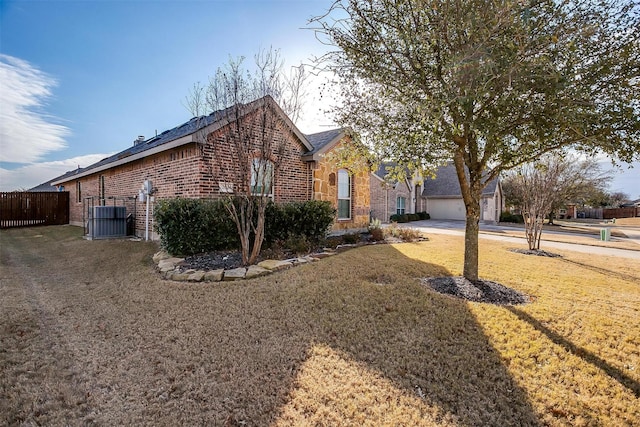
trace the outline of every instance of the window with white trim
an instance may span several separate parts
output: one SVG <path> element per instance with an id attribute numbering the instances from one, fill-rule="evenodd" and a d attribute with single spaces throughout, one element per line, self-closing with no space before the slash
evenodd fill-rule
<path id="1" fill-rule="evenodd" d="M 273 162 L 260 158 L 254 158 L 252 162 L 251 171 L 251 193 L 254 195 L 273 196 L 273 177 L 274 171 Z"/>
<path id="2" fill-rule="evenodd" d="M 406 198 L 401 196 L 397 196 L 396 210 L 396 214 L 400 215 L 405 214 Z"/>
<path id="3" fill-rule="evenodd" d="M 351 178 L 348 171 L 345 169 L 339 169 L 337 176 L 338 198 L 338 219 L 340 220 L 351 219 Z"/>

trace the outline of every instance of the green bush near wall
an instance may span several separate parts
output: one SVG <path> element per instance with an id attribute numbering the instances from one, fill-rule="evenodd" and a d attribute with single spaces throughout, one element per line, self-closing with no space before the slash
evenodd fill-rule
<path id="1" fill-rule="evenodd" d="M 159 201 L 154 210 L 155 224 L 156 230 L 160 235 L 162 246 L 170 253 L 174 255 L 189 255 L 216 250 L 235 248 L 239 247 L 239 239 L 236 226 L 231 219 L 227 210 L 221 201 L 176 198 Z"/>
<path id="2" fill-rule="evenodd" d="M 238 249 L 240 245 L 236 226 L 222 200 L 185 199 L 177 198 L 159 201 L 155 209 L 155 227 L 160 236 L 162 246 L 172 255 L 188 255 L 226 249 Z M 325 236 L 335 217 L 335 210 L 328 201 L 308 201 L 282 204 L 268 203 L 265 218 L 265 242 L 267 246 L 276 241 L 284 241 L 300 236 L 310 242 L 317 242 Z"/>
<path id="3" fill-rule="evenodd" d="M 524 223 L 524 219 L 522 215 L 518 214 L 513 214 L 509 212 L 506 211 L 501 213 L 500 218 L 500 222 L 522 223 Z"/>

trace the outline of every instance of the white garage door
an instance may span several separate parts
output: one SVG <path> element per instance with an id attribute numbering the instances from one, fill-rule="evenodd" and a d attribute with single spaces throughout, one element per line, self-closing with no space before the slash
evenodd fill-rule
<path id="1" fill-rule="evenodd" d="M 432 219 L 466 220 L 466 213 L 463 201 L 460 199 L 428 199 L 427 206 L 427 211 Z"/>

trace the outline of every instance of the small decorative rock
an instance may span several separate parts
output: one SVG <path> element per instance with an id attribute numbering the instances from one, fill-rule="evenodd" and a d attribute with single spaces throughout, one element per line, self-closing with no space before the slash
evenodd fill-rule
<path id="1" fill-rule="evenodd" d="M 178 264 L 185 260 L 182 258 L 168 258 L 166 259 L 160 260 L 158 263 L 158 268 L 161 269 L 168 267 L 174 268 L 177 264 Z"/>
<path id="2" fill-rule="evenodd" d="M 204 271 L 196 271 L 192 273 L 191 273 L 188 278 L 187 280 L 190 282 L 200 282 L 203 280 L 205 273 Z"/>
<path id="3" fill-rule="evenodd" d="M 177 281 L 187 281 L 189 278 L 191 274 L 189 273 L 183 273 L 178 271 L 174 271 L 172 272 L 168 272 L 166 278 L 170 280 Z"/>
<path id="4" fill-rule="evenodd" d="M 246 272 L 246 268 L 242 267 L 238 268 L 229 270 L 225 270 L 224 273 L 223 279 L 224 281 L 228 281 L 241 280 L 245 278 Z"/>
<path id="5" fill-rule="evenodd" d="M 153 255 L 153 261 L 157 263 L 162 260 L 164 260 L 172 257 L 165 251 L 160 251 Z"/>
<path id="6" fill-rule="evenodd" d="M 244 278 L 249 279 L 266 275 L 271 273 L 272 271 L 256 265 L 251 265 L 253 266 L 249 266 L 247 270 Z"/>
<path id="7" fill-rule="evenodd" d="M 224 270 L 223 269 L 220 269 L 216 270 L 206 271 L 204 274 L 203 280 L 207 282 L 217 282 L 222 280 L 224 274 Z"/>
<path id="8" fill-rule="evenodd" d="M 268 270 L 275 271 L 277 271 L 289 268 L 293 266 L 292 262 L 287 261 L 275 260 L 266 260 L 259 263 L 258 262 L 258 266 Z"/>

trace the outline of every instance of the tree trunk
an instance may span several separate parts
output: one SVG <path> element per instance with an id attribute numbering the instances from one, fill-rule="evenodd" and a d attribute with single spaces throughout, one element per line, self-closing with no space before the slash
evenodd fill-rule
<path id="1" fill-rule="evenodd" d="M 466 212 L 465 243 L 465 248 L 463 272 L 463 276 L 470 281 L 477 281 L 479 277 L 478 273 L 479 247 L 478 242 L 480 214 L 481 212 L 480 202 L 482 190 L 481 178 L 482 174 L 482 170 L 469 171 L 468 180 L 465 171 L 465 166 L 463 158 L 463 152 L 460 151 L 455 154 L 453 159 L 465 206 Z"/>
<path id="2" fill-rule="evenodd" d="M 465 237 L 464 265 L 463 272 L 463 276 L 470 281 L 477 281 L 479 277 L 478 273 L 479 249 L 479 230 L 480 206 L 479 202 L 472 206 L 473 204 L 467 206 L 466 216 Z"/>

